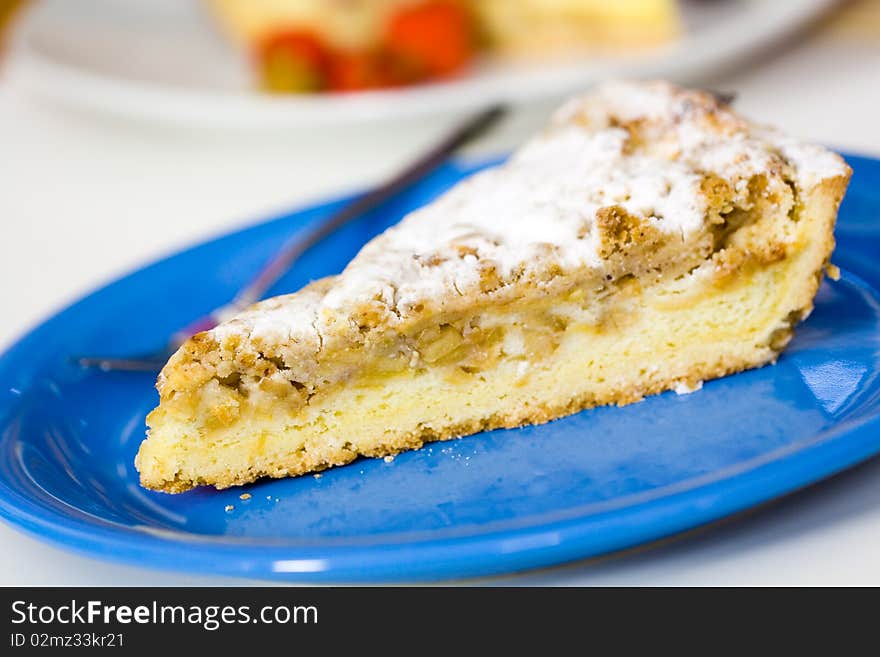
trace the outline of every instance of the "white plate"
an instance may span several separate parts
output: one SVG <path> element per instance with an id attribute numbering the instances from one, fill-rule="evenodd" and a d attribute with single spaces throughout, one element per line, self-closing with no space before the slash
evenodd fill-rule
<path id="1" fill-rule="evenodd" d="M 495 99 L 519 102 L 559 97 L 607 77 L 664 77 L 692 84 L 795 31 L 835 4 L 835 0 L 696 0 L 683 3 L 686 33 L 678 42 L 654 51 L 611 58 L 585 58 L 565 63 L 530 65 L 486 62 L 461 80 L 397 90 L 354 94 L 275 97 L 254 92 L 247 59 L 228 44 L 198 0 L 44 0 L 27 11 L 16 31 L 8 63 L 9 78 L 31 90 L 77 107 L 145 119 L 235 127 L 292 126 L 342 124 L 462 111 Z"/>

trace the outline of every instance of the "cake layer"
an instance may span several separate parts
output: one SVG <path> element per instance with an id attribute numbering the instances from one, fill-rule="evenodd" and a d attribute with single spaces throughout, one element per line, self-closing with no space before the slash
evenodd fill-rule
<path id="1" fill-rule="evenodd" d="M 229 33 L 238 40 L 252 45 L 280 31 L 295 30 L 314 32 L 335 46 L 355 50 L 374 47 L 380 39 L 390 16 L 399 9 L 419 5 L 423 0 L 208 0 L 218 18 Z"/>

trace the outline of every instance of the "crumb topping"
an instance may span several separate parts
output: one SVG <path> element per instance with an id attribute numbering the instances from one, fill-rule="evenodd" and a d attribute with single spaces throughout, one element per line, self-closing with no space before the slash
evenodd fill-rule
<path id="1" fill-rule="evenodd" d="M 297 293 L 268 300 L 211 330 L 208 339 L 235 346 L 245 340 L 261 344 L 295 344 L 301 352 L 320 354 L 328 339 L 344 330 L 361 331 L 404 323 L 428 308 L 438 311 L 449 298 L 499 294 L 516 281 L 542 286 L 559 274 L 588 268 L 602 275 L 620 275 L 619 242 L 669 243 L 683 249 L 698 235 L 705 235 L 720 215 L 748 202 L 754 176 L 764 174 L 767 198 L 787 198 L 828 178 L 847 175 L 847 166 L 836 154 L 743 119 L 708 93 L 685 90 L 664 82 L 642 83 L 614 82 L 568 102 L 555 115 L 548 128 L 513 155 L 508 162 L 469 178 L 367 244 L 341 275 L 321 281 Z"/>

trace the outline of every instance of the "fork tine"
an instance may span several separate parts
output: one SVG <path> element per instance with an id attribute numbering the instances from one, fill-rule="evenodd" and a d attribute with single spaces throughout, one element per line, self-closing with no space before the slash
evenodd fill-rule
<path id="1" fill-rule="evenodd" d="M 73 361 L 81 367 L 99 369 L 103 371 L 126 371 L 159 372 L 164 366 L 168 358 L 160 359 L 155 355 L 142 358 L 135 357 L 131 358 L 84 357 L 73 358 Z"/>
<path id="2" fill-rule="evenodd" d="M 724 91 L 713 89 L 707 89 L 706 92 L 710 94 L 717 102 L 723 105 L 730 105 L 737 99 L 738 93 L 734 91 Z"/>

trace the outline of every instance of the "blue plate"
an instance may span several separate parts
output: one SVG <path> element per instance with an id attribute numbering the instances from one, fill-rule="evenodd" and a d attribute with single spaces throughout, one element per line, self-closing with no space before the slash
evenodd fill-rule
<path id="1" fill-rule="evenodd" d="M 136 272 L 83 299 L 31 332 L 0 359 L 0 513 L 7 521 L 47 541 L 91 555 L 145 566 L 302 581 L 379 581 L 457 578 L 522 570 L 605 553 L 685 530 L 787 493 L 850 466 L 880 451 L 880 255 L 880 162 L 852 156 L 855 178 L 840 215 L 836 261 L 844 271 L 841 281 L 822 284 L 814 312 L 777 365 L 707 383 L 701 392 L 686 396 L 667 393 L 627 407 L 593 409 L 543 426 L 491 432 L 404 453 L 390 463 L 367 459 L 311 477 L 272 481 L 220 492 L 207 488 L 172 497 L 140 489 L 132 461 L 144 433 L 144 415 L 158 402 L 151 374 L 85 372 L 68 361 L 74 354 L 134 354 L 155 348 L 171 332 L 226 300 L 286 236 L 338 208 L 342 200 L 321 205 L 201 245 Z M 386 210 L 358 221 L 310 252 L 275 289 L 276 293 L 297 289 L 311 279 L 339 271 L 364 242 L 474 169 L 453 163 L 437 173 Z"/>

